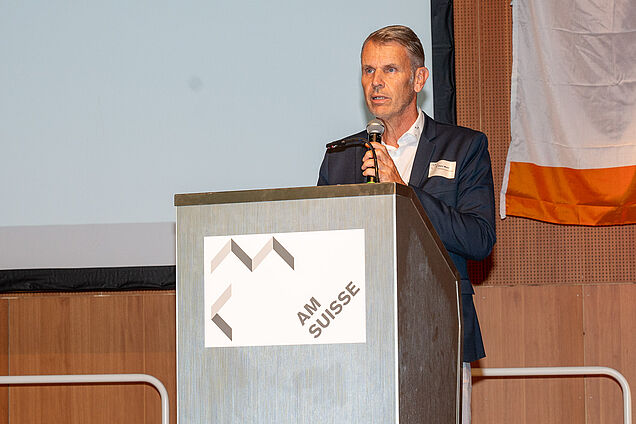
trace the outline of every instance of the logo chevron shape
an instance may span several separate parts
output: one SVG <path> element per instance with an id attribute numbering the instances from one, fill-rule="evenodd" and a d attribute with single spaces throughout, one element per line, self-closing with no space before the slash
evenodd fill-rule
<path id="1" fill-rule="evenodd" d="M 232 329 L 218 313 L 218 312 L 225 304 L 231 296 L 231 284 L 224 292 L 215 302 L 212 306 L 211 311 L 212 320 L 217 327 L 232 341 Z"/>
<path id="2" fill-rule="evenodd" d="M 253 272 L 272 251 L 278 254 L 289 267 L 294 271 L 294 258 L 289 251 L 282 246 L 275 237 L 271 237 L 256 255 L 252 258 L 231 238 L 214 257 L 210 263 L 210 273 L 213 273 L 231 252 L 252 272 Z M 231 296 L 231 283 L 226 290 L 215 300 L 211 308 L 211 316 L 212 321 L 225 335 L 231 342 L 232 338 L 232 327 L 219 315 L 219 311 L 227 302 Z"/>
<path id="3" fill-rule="evenodd" d="M 227 243 L 211 261 L 210 272 L 213 272 L 230 253 L 234 253 L 237 258 L 251 271 L 254 271 L 267 256 L 267 255 L 273 251 L 277 253 L 290 267 L 292 269 L 294 269 L 294 258 L 278 241 L 275 237 L 271 237 L 254 257 L 253 259 L 231 238 Z"/>

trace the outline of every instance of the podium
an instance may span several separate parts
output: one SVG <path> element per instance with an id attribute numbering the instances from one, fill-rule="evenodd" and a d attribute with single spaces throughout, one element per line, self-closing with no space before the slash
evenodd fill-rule
<path id="1" fill-rule="evenodd" d="M 412 189 L 392 183 L 368 184 L 174 195 L 177 214 L 177 403 L 179 423 L 460 423 L 461 318 L 459 276 Z"/>

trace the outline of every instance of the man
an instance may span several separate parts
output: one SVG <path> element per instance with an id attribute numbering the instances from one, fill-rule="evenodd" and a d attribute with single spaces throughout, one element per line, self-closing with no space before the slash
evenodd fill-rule
<path id="1" fill-rule="evenodd" d="M 361 56 L 362 75 L 361 80 L 367 106 L 370 112 L 384 123 L 383 143 L 373 143 L 377 154 L 379 182 L 393 182 L 409 186 L 414 190 L 461 276 L 463 328 L 464 393 L 463 422 L 470 422 L 470 363 L 485 356 L 480 330 L 472 298 L 474 292 L 468 277 L 466 259 L 481 260 L 488 256 L 495 242 L 494 200 L 492 172 L 485 134 L 468 129 L 436 122 L 421 111 L 417 105 L 417 93 L 422 90 L 430 73 L 424 65 L 424 51 L 418 38 L 412 30 L 403 26 L 389 26 L 370 34 L 363 44 Z M 318 185 L 361 183 L 375 172 L 371 151 L 361 146 L 326 152 L 320 171 Z M 364 130 L 350 138 L 367 138 Z"/>

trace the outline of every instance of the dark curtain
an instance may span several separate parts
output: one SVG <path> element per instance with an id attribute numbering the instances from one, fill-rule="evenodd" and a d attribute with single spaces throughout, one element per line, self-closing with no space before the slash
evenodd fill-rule
<path id="1" fill-rule="evenodd" d="M 176 281 L 175 266 L 142 266 L 138 267 L 88 268 L 66 269 L 38 269 L 0 270 L 0 292 L 56 292 L 144 290 L 166 290 L 175 289 Z"/>
<path id="2" fill-rule="evenodd" d="M 447 123 L 456 124 L 455 83 L 454 40 L 453 5 L 452 0 L 431 0 L 432 55 L 434 91 L 434 116 L 436 120 Z"/>

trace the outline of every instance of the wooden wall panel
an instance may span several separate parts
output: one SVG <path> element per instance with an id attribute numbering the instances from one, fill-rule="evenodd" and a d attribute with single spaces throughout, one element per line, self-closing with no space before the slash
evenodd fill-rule
<path id="1" fill-rule="evenodd" d="M 19 296 L 10 303 L 9 356 L 11 374 L 149 373 L 161 379 L 170 391 L 174 409 L 175 392 L 174 333 L 174 292 L 141 293 L 23 295 Z M 124 384 L 126 385 L 11 386 L 9 408 L 12 423 L 160 423 L 159 394 L 147 384 Z"/>
<path id="2" fill-rule="evenodd" d="M 176 423 L 177 412 L 176 407 L 176 300 L 174 292 L 158 293 L 144 297 L 144 329 L 145 373 L 152 375 L 161 380 L 170 394 L 170 422 Z M 153 387 L 147 387 L 145 391 L 145 411 L 147 423 L 157 423 L 161 422 L 160 405 L 160 398 L 158 392 Z"/>
<path id="3" fill-rule="evenodd" d="M 584 317 L 585 339 L 585 366 L 607 366 L 615 369 L 625 376 L 631 386 L 633 393 L 636 389 L 636 284 L 609 284 L 605 285 L 585 286 L 584 291 L 585 312 Z M 622 410 L 623 406 L 622 393 L 617 383 L 613 379 L 602 377 L 586 378 L 586 395 L 587 422 L 602 424 L 619 424 L 623 422 Z M 633 411 L 632 419 L 636 423 L 636 411 Z"/>
<path id="4" fill-rule="evenodd" d="M 9 308 L 7 299 L 0 299 L 0 375 L 9 375 L 8 360 L 8 327 L 9 329 L 8 312 Z M 8 424 L 8 395 L 9 391 L 7 386 L 0 386 L 0 424 Z"/>
<path id="5" fill-rule="evenodd" d="M 476 287 L 475 301 L 482 327 L 487 357 L 472 365 L 480 367 L 581 366 L 584 362 L 583 323 L 583 305 L 582 286 L 556 286 Z M 484 378 L 475 379 L 473 389 L 473 423 L 512 423 L 523 424 L 546 423 L 585 423 L 584 378 Z"/>
<path id="6" fill-rule="evenodd" d="M 456 87 L 456 104 L 458 124 L 475 129 L 482 129 L 481 110 L 475 103 L 481 99 L 481 67 L 479 61 L 481 54 L 480 50 L 481 46 L 480 34 L 479 3 L 475 1 L 462 1 L 454 1 L 455 43 Z"/>

